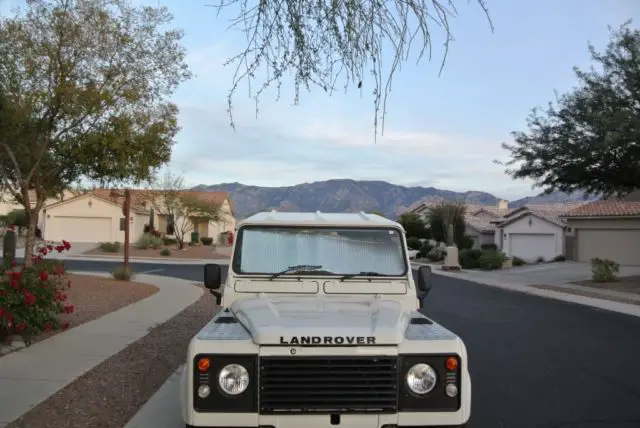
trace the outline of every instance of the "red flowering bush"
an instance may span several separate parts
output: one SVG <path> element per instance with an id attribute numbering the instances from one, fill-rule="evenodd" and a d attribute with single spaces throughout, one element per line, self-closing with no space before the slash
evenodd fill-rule
<path id="1" fill-rule="evenodd" d="M 68 304 L 66 292 L 71 286 L 71 282 L 64 277 L 64 266 L 61 261 L 43 259 L 47 254 L 55 252 L 61 253 L 70 249 L 71 245 L 66 240 L 59 244 L 45 243 L 37 248 L 32 257 L 33 265 L 29 267 L 20 266 L 14 261 L 7 265 L 0 267 L 0 341 L 4 342 L 13 335 L 20 335 L 26 344 L 30 344 L 33 337 L 39 333 L 68 328 L 68 324 L 61 322 L 60 317 L 61 313 L 73 313 L 74 309 L 73 305 Z"/>

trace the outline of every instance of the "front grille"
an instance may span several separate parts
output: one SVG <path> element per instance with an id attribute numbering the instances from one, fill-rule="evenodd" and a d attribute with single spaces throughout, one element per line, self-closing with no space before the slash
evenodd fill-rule
<path id="1" fill-rule="evenodd" d="M 396 413 L 398 396 L 398 366 L 396 357 L 341 357 L 298 357 L 294 358 L 270 357 L 260 357 L 260 379 L 259 406 L 261 414 L 278 413 L 330 413 L 334 412 L 349 413 Z"/>

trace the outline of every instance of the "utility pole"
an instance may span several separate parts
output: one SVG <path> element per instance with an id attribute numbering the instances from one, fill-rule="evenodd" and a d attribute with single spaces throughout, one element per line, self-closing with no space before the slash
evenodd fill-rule
<path id="1" fill-rule="evenodd" d="M 123 213 L 125 218 L 124 231 L 125 236 L 124 239 L 124 259 L 123 266 L 126 273 L 129 269 L 129 256 L 130 234 L 130 220 L 131 198 L 131 194 L 129 189 L 125 189 L 125 200 L 123 206 Z"/>

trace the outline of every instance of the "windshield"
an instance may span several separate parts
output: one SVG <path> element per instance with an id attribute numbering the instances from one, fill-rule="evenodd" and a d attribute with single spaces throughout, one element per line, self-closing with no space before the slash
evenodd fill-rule
<path id="1" fill-rule="evenodd" d="M 241 274 L 274 274 L 286 271 L 283 275 L 301 273 L 291 267 L 311 265 L 324 275 L 344 275 L 371 272 L 388 276 L 405 276 L 408 269 L 403 248 L 401 231 L 391 228 L 339 228 L 297 227 L 268 227 L 246 226 L 239 230 L 233 264 L 234 272 Z M 304 270 L 304 274 L 312 275 L 314 270 Z"/>

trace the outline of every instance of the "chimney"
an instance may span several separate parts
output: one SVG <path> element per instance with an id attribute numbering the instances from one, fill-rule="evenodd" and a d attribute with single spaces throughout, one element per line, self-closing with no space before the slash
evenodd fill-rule
<path id="1" fill-rule="evenodd" d="M 509 202 L 505 200 L 498 200 L 497 206 L 498 210 L 498 212 L 502 213 L 503 212 L 507 212 L 509 208 Z"/>

